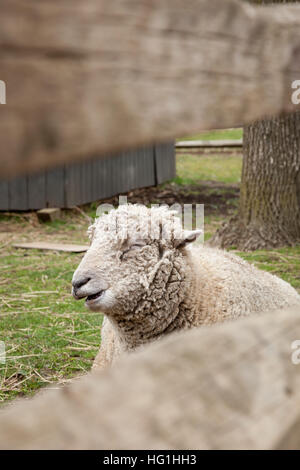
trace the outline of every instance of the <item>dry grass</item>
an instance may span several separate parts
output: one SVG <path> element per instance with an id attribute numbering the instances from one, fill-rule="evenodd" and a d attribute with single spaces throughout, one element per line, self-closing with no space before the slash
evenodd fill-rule
<path id="1" fill-rule="evenodd" d="M 2 276 L 0 283 L 0 297 L 1 319 L 0 340 L 5 342 L 6 350 L 6 365 L 0 364 L 0 403 L 18 396 L 29 395 L 44 385 L 64 382 L 72 377 L 85 372 L 89 369 L 100 344 L 100 335 L 101 315 L 89 314 L 81 302 L 75 302 L 70 294 L 70 287 L 72 275 L 82 256 L 77 254 L 47 251 L 15 249 L 10 244 L 16 241 L 41 240 L 70 241 L 77 243 L 87 242 L 85 234 L 88 221 L 82 215 L 68 211 L 64 213 L 62 220 L 51 224 L 39 225 L 34 214 L 27 216 L 3 216 L 0 225 L 0 261 Z"/>

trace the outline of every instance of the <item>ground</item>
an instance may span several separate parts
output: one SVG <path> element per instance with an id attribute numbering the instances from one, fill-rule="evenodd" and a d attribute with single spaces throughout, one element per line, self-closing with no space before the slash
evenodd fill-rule
<path id="1" fill-rule="evenodd" d="M 29 396 L 42 386 L 64 382 L 89 370 L 100 344 L 101 315 L 87 312 L 83 303 L 74 301 L 70 293 L 72 275 L 83 254 L 17 249 L 12 247 L 12 242 L 37 240 L 60 241 L 75 243 L 88 243 L 86 232 L 90 217 L 94 216 L 98 204 L 94 203 L 76 210 L 63 211 L 61 220 L 45 224 L 38 223 L 35 213 L 0 214 L 0 267 L 2 275 L 0 282 L 0 341 L 5 341 L 7 358 L 6 364 L 0 364 L 0 405 L 18 396 Z M 181 153 L 177 155 L 177 177 L 172 181 L 160 186 L 132 191 L 128 195 L 128 202 L 155 203 L 205 203 L 205 240 L 209 238 L 216 229 L 236 211 L 238 200 L 242 158 L 238 151 L 217 153 L 211 152 L 188 154 Z M 300 246 L 269 251 L 258 251 L 251 253 L 237 253 L 260 268 L 274 273 L 291 283 L 300 293 Z M 230 130 L 206 133 L 192 138 L 210 139 L 241 138 L 241 130 Z M 117 204 L 117 197 L 107 201 Z"/>

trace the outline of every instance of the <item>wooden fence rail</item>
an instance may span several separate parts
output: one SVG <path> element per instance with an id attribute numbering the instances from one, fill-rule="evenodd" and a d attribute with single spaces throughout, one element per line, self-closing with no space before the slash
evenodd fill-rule
<path id="1" fill-rule="evenodd" d="M 184 449 L 262 449 L 300 447 L 300 434 L 292 431 L 299 428 L 300 418 L 300 363 L 300 352 L 292 348 L 292 343 L 300 338 L 300 306 L 286 311 L 257 316 L 211 327 L 206 327 L 172 335 L 138 353 L 123 359 L 108 371 L 84 378 L 63 389 L 44 392 L 29 402 L 22 402 L 0 412 L 0 448 L 45 449 Z"/>
<path id="2" fill-rule="evenodd" d="M 109 2 L 104 0 L 66 0 L 37 2 L 33 0 L 2 0 L 0 20 L 0 79 L 6 83 L 7 103 L 0 108 L 1 175 L 6 176 L 65 163 L 86 157 L 166 140 L 203 129 L 233 127 L 267 115 L 300 109 L 291 100 L 293 80 L 300 80 L 300 6 L 279 6 L 272 8 L 259 8 L 234 0 L 117 0 Z"/>

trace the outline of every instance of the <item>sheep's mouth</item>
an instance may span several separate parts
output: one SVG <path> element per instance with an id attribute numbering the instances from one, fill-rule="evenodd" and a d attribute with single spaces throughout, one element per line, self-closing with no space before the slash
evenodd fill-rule
<path id="1" fill-rule="evenodd" d="M 86 297 L 86 302 L 90 302 L 100 298 L 103 295 L 104 291 L 105 290 L 100 290 L 100 291 L 94 294 L 90 295 Z"/>

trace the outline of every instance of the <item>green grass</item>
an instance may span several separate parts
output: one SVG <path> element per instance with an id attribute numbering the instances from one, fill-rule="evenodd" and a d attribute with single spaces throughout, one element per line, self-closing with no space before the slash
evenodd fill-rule
<path id="1" fill-rule="evenodd" d="M 238 128 L 234 129 L 214 130 L 202 132 L 188 136 L 176 139 L 179 141 L 188 140 L 225 140 L 229 139 L 230 140 L 241 139 L 243 135 L 243 129 L 241 128 Z"/>
<path id="2" fill-rule="evenodd" d="M 202 156 L 185 154 L 181 154 L 176 157 L 177 178 L 175 178 L 175 182 L 182 185 L 193 184 L 200 180 L 210 180 L 228 183 L 236 183 L 240 182 L 242 165 L 242 159 L 240 155 L 223 156 L 225 155 Z"/>
<path id="3" fill-rule="evenodd" d="M 102 315 L 88 313 L 82 301 L 76 302 L 70 294 L 71 279 L 82 255 L 59 252 L 6 248 L 0 259 L 2 275 L 0 285 L 1 319 L 0 340 L 6 344 L 6 364 L 0 364 L 0 403 L 18 396 L 30 395 L 41 387 L 52 383 L 63 382 L 76 375 L 81 374 L 89 370 L 100 345 L 100 331 Z M 50 227 L 44 226 L 45 232 Z"/>
<path id="4" fill-rule="evenodd" d="M 220 215 L 212 214 L 214 215 L 204 215 L 204 242 L 208 240 L 219 227 L 221 226 L 224 221 L 224 217 Z"/>

